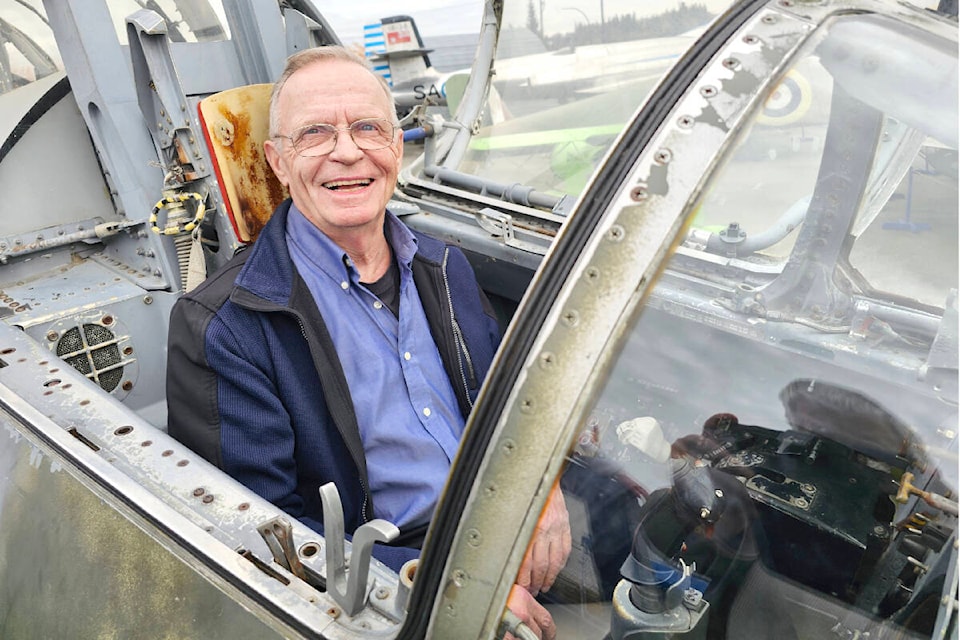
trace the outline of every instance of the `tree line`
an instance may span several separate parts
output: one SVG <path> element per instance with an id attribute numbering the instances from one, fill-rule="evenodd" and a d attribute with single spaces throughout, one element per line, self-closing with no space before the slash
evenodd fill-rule
<path id="1" fill-rule="evenodd" d="M 534 4 L 534 0 L 529 0 L 528 8 L 527 27 L 540 36 L 546 46 L 550 50 L 608 42 L 616 42 L 678 35 L 706 23 L 713 17 L 704 4 L 689 4 L 682 2 L 675 8 L 656 15 L 638 18 L 635 13 L 618 15 L 606 19 L 604 23 L 577 23 L 573 32 L 543 36 Z"/>

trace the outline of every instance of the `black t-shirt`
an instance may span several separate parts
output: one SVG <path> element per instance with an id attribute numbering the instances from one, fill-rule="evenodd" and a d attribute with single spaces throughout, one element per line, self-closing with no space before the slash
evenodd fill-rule
<path id="1" fill-rule="evenodd" d="M 391 310 L 395 317 L 399 317 L 399 309 L 400 299 L 399 295 L 400 275 L 399 269 L 394 256 L 392 255 L 388 269 L 382 277 L 373 283 L 361 283 L 385 305 Z"/>

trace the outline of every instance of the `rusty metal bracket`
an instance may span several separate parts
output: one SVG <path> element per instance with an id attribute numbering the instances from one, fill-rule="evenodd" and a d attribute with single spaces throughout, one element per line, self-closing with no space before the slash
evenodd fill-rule
<path id="1" fill-rule="evenodd" d="M 307 581 L 307 577 L 293 544 L 292 527 L 290 522 L 282 516 L 278 516 L 267 521 L 257 527 L 258 532 L 267 544 L 276 562 L 302 580 Z"/>

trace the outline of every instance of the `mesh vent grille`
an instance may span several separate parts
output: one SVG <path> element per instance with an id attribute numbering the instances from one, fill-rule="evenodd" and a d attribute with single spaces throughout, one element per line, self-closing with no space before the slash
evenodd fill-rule
<path id="1" fill-rule="evenodd" d="M 115 334 L 103 325 L 95 324 L 85 324 L 81 327 L 75 327 L 63 333 L 56 347 L 56 354 L 85 376 L 93 380 L 106 391 L 111 392 L 118 386 L 123 376 L 122 358 Z"/>

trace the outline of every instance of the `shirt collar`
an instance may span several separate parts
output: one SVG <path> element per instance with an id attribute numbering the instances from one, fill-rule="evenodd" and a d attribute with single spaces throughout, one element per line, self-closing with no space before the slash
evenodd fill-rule
<path id="1" fill-rule="evenodd" d="M 359 274 L 345 252 L 304 216 L 295 204 L 291 204 L 287 224 L 287 232 L 288 242 L 297 246 L 302 256 L 313 265 L 338 282 L 342 281 L 345 274 L 356 283 L 359 278 Z M 384 231 L 402 270 L 409 269 L 417 249 L 417 239 L 409 229 L 393 214 L 388 209 L 385 216 Z"/>

